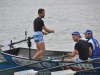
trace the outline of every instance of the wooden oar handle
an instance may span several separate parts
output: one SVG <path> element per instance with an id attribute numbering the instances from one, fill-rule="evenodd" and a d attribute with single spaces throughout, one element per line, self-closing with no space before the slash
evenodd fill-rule
<path id="1" fill-rule="evenodd" d="M 52 32 L 43 32 L 43 35 L 47 35 L 48 34 Z"/>
<path id="2" fill-rule="evenodd" d="M 63 55 L 62 59 L 60 60 L 64 60 L 66 56 L 67 57 L 69 55 Z"/>

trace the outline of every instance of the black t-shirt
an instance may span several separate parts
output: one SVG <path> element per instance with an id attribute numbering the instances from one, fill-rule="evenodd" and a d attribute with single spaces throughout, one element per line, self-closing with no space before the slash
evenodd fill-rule
<path id="1" fill-rule="evenodd" d="M 93 48 L 92 43 L 88 42 L 89 46 L 89 48 L 90 46 L 93 51 Z"/>
<path id="2" fill-rule="evenodd" d="M 42 19 L 38 17 L 38 18 L 35 19 L 33 25 L 34 25 L 34 29 L 35 33 L 37 31 L 42 31 L 42 27 L 44 26 L 44 23 Z"/>
<path id="3" fill-rule="evenodd" d="M 89 46 L 88 42 L 83 40 L 79 40 L 75 45 L 75 50 L 77 50 L 79 54 L 79 58 L 82 60 L 87 60 L 89 56 Z"/>

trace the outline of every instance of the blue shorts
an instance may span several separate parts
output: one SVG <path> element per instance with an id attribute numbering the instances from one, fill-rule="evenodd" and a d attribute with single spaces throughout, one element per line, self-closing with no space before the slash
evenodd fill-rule
<path id="1" fill-rule="evenodd" d="M 36 31 L 38 32 L 34 32 L 33 38 L 34 36 L 34 41 L 37 43 L 44 42 L 43 38 L 43 34 L 42 31 Z"/>
<path id="2" fill-rule="evenodd" d="M 77 58 L 76 57 L 75 62 L 80 63 L 78 62 L 82 62 L 84 61 L 79 58 Z"/>

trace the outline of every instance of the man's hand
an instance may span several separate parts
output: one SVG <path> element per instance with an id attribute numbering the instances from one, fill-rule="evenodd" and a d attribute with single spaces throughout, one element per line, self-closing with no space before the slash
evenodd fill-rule
<path id="1" fill-rule="evenodd" d="M 43 35 L 45 35 L 49 34 L 49 32 L 43 32 Z"/>
<path id="2" fill-rule="evenodd" d="M 54 33 L 54 30 L 51 30 L 51 33 Z"/>
<path id="3" fill-rule="evenodd" d="M 71 53 L 66 54 L 69 56 L 71 56 Z"/>

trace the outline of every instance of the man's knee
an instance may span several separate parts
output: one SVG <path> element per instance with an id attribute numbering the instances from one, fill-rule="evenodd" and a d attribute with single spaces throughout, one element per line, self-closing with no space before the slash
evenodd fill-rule
<path id="1" fill-rule="evenodd" d="M 42 54 L 45 53 L 45 50 L 40 50 Z"/>
<path id="2" fill-rule="evenodd" d="M 45 53 L 45 50 L 40 50 L 38 51 L 40 55 L 41 54 Z"/>

